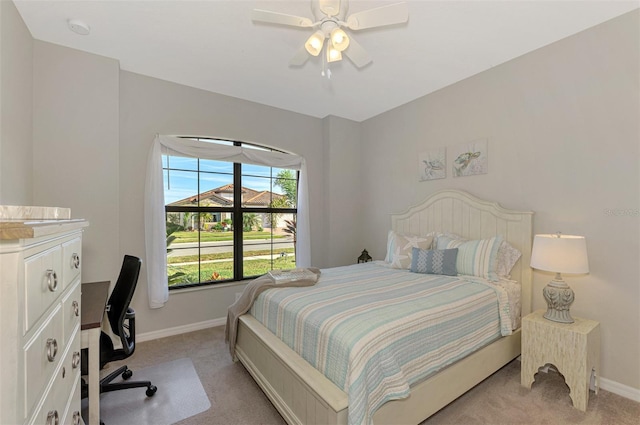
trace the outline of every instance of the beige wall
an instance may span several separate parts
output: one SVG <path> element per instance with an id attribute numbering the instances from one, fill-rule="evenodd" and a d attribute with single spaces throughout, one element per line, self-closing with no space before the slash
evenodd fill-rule
<path id="1" fill-rule="evenodd" d="M 281 149 L 299 154 L 306 158 L 309 177 L 310 204 L 312 243 L 312 264 L 327 266 L 322 257 L 327 239 L 323 228 L 322 215 L 324 210 L 322 174 L 324 169 L 323 158 L 322 121 L 311 117 L 196 89 L 128 72 L 121 72 L 120 99 L 120 228 L 121 254 L 128 253 L 144 257 L 143 220 L 144 179 L 147 156 L 155 134 L 207 136 L 226 139 L 248 141 Z M 149 310 L 146 289 L 146 273 L 142 272 L 140 280 L 141 287 L 134 299 L 134 307 L 140 319 L 139 331 L 144 332 L 155 331 L 225 317 L 227 307 L 235 301 L 235 293 L 242 291 L 242 285 L 228 286 L 180 292 L 171 291 L 168 304 L 161 309 Z"/>
<path id="2" fill-rule="evenodd" d="M 383 258 L 390 213 L 401 211 L 439 189 L 458 188 L 484 198 L 495 200 L 506 207 L 534 211 L 534 233 L 552 233 L 558 231 L 586 236 L 590 263 L 590 275 L 565 277 L 577 294 L 572 310 L 573 315 L 599 320 L 602 327 L 602 377 L 635 389 L 640 389 L 640 294 L 639 246 L 640 226 L 639 122 L 640 110 L 639 15 L 636 11 L 523 56 L 362 123 L 363 158 L 362 162 L 363 216 L 364 241 L 374 257 Z M 416 155 L 429 147 L 452 146 L 479 138 L 488 138 L 489 174 L 454 179 L 449 166 L 447 179 L 425 182 L 418 182 Z M 546 308 L 541 292 L 543 287 L 553 277 L 550 273 L 534 272 L 534 309 Z M 631 210 L 632 214 L 624 216 L 608 215 L 608 210 Z"/>
<path id="3" fill-rule="evenodd" d="M 32 180 L 32 97 L 33 39 L 13 3 L 9 1 L 0 1 L 0 164 L 0 204 L 9 205 L 33 205 Z"/>
<path id="4" fill-rule="evenodd" d="M 322 176 L 324 180 L 324 197 L 325 203 L 322 216 L 324 223 L 325 233 L 328 238 L 328 249 L 323 250 L 323 264 L 334 266 L 341 266 L 355 263 L 357 258 L 364 248 L 361 243 L 360 227 L 361 195 L 360 180 L 361 166 L 360 161 L 361 153 L 360 124 L 353 121 L 333 116 L 329 116 L 323 119 L 323 148 L 324 166 Z"/>
<path id="5" fill-rule="evenodd" d="M 119 64 L 115 60 L 40 41 L 34 41 L 34 70 L 33 185 L 34 201 L 40 205 L 58 206 L 71 208 L 72 217 L 89 219 L 90 225 L 85 231 L 83 245 L 83 281 L 114 280 L 123 258 L 119 255 L 119 189 L 118 95 Z"/>

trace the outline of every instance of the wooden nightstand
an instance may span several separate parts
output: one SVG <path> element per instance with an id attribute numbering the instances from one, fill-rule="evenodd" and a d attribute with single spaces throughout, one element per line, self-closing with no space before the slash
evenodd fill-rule
<path id="1" fill-rule="evenodd" d="M 599 384 L 600 354 L 600 328 L 598 322 L 591 320 L 574 317 L 575 322 L 571 324 L 565 324 L 551 321 L 543 318 L 544 310 L 540 310 L 526 316 L 522 321 L 521 385 L 530 389 L 539 368 L 552 363 L 564 377 L 566 383 L 570 389 L 570 394 L 574 407 L 582 411 L 586 411 L 589 395 L 592 372 L 595 378 L 595 391 L 597 395 Z"/>

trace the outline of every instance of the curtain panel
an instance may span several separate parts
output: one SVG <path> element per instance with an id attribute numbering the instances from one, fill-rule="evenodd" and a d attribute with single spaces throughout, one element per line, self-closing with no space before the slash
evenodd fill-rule
<path id="1" fill-rule="evenodd" d="M 195 140 L 162 135 L 158 135 L 155 139 L 148 157 L 145 191 L 145 203 L 144 207 L 145 227 L 146 266 L 148 285 L 148 295 L 150 308 L 161 308 L 168 300 L 165 208 L 162 157 L 163 148 L 174 151 L 184 156 L 191 157 L 291 169 L 299 171 L 300 175 L 298 185 L 296 267 L 306 267 L 311 266 L 309 204 L 306 163 L 302 156 L 277 152 L 265 151 L 237 146 L 227 146 Z"/>

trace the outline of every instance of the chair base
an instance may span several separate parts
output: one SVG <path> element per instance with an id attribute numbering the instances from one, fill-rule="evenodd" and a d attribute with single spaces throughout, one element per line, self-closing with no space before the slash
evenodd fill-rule
<path id="1" fill-rule="evenodd" d="M 150 381 L 127 381 L 134 373 L 125 365 L 117 369 L 105 377 L 100 380 L 100 394 L 113 391 L 135 388 L 147 387 L 146 394 L 148 397 L 152 397 L 157 391 L 157 387 L 153 385 Z M 88 385 L 83 380 L 81 391 L 82 393 L 81 397 L 84 398 L 88 397 Z M 124 381 L 120 382 L 112 383 L 112 381 L 121 375 Z"/>

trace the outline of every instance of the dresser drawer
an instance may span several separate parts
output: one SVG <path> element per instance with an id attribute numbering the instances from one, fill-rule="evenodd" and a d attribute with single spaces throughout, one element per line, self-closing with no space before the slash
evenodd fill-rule
<path id="1" fill-rule="evenodd" d="M 80 309 L 81 295 L 81 289 L 80 280 L 78 279 L 71 285 L 73 285 L 67 295 L 63 298 L 62 303 L 63 325 L 63 332 L 64 338 L 63 340 L 65 344 L 67 343 L 80 322 L 81 313 Z"/>
<path id="2" fill-rule="evenodd" d="M 61 417 L 60 423 L 63 424 L 68 418 L 68 413 L 70 398 L 74 390 L 74 386 L 80 379 L 80 333 L 76 332 L 73 337 L 56 377 L 52 391 L 56 391 L 55 402 L 56 406 L 60 406 L 62 410 L 60 411 Z M 79 405 L 80 397 L 77 400 Z"/>
<path id="3" fill-rule="evenodd" d="M 79 412 L 80 398 L 79 393 L 75 395 L 74 386 L 77 382 L 80 388 L 79 382 L 80 378 L 80 334 L 78 329 L 74 334 L 72 341 L 68 346 L 66 352 L 57 354 L 64 356 L 55 370 L 55 375 L 49 380 L 44 383 L 45 393 L 41 395 L 39 399 L 43 399 L 43 402 L 34 415 L 29 419 L 28 424 L 41 425 L 47 424 L 58 425 L 69 422 L 69 412 L 72 404 Z M 73 392 L 75 398 L 70 397 Z M 31 412 L 32 408 L 26 411 Z M 35 403 L 35 407 L 40 403 Z"/>
<path id="4" fill-rule="evenodd" d="M 40 397 L 43 389 L 50 380 L 65 351 L 65 346 L 63 340 L 63 317 L 61 305 L 58 305 L 41 329 L 27 343 L 24 350 L 25 402 L 26 412 L 30 412 L 34 404 Z"/>
<path id="5" fill-rule="evenodd" d="M 77 238 L 66 242 L 62 245 L 62 268 L 63 288 L 65 288 L 71 283 L 80 275 L 81 265 L 81 238 Z"/>
<path id="6" fill-rule="evenodd" d="M 66 413 L 60 423 L 62 425 L 81 425 L 81 386 L 80 377 L 78 376 L 75 385 L 74 391 L 70 398 L 68 402 Z"/>
<path id="7" fill-rule="evenodd" d="M 61 276 L 62 268 L 62 258 L 61 247 L 58 245 L 52 248 L 32 256 L 25 259 L 25 299 L 26 303 L 25 308 L 25 328 L 22 332 L 26 333 L 55 301 L 62 292 Z"/>

